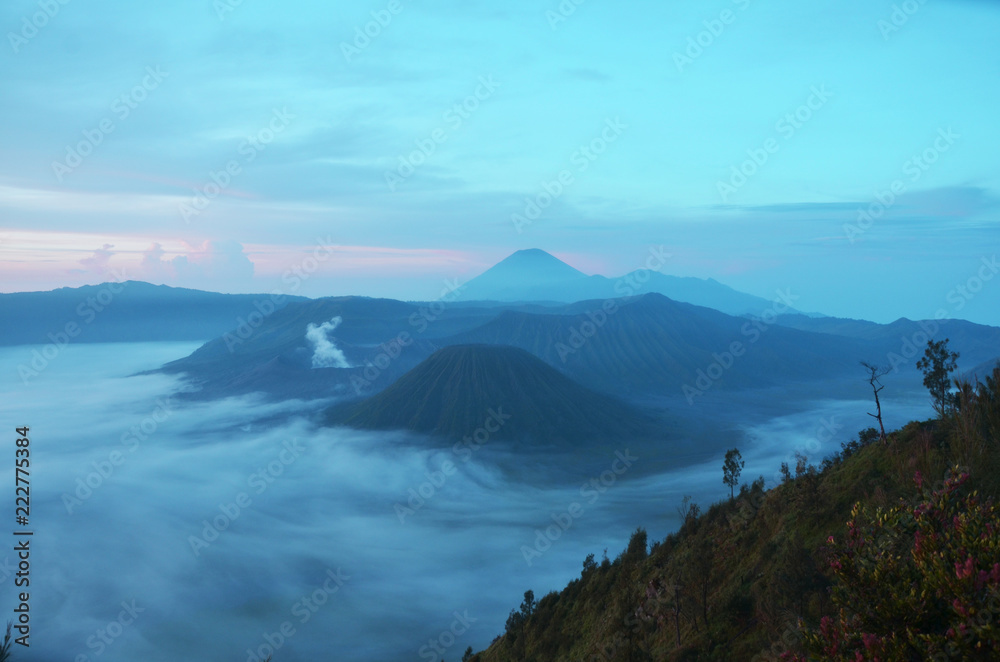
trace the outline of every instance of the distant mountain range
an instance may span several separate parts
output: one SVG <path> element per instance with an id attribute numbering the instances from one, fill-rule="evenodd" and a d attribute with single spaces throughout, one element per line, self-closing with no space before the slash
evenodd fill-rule
<path id="1" fill-rule="evenodd" d="M 346 297 L 292 303 L 263 320 L 258 329 L 231 330 L 187 357 L 163 366 L 165 372 L 184 373 L 202 389 L 196 396 L 210 398 L 260 391 L 274 398 L 367 397 L 384 389 L 441 348 L 458 345 L 517 346 L 588 389 L 630 397 L 687 396 L 712 390 L 767 388 L 857 376 L 861 360 L 898 367 L 910 383 L 918 377 L 915 364 L 927 340 L 921 324 L 933 331 L 932 323 L 901 320 L 891 325 L 791 315 L 767 322 L 673 301 L 655 293 L 625 299 L 589 301 L 546 307 L 536 305 L 480 306 L 462 303 L 448 304 L 428 321 L 426 306 L 389 300 Z M 996 358 L 1000 344 L 1000 329 L 952 319 L 940 327 L 939 337 L 952 337 L 951 347 L 961 352 L 960 366 L 973 366 Z M 309 325 L 319 325 L 336 318 L 343 320 L 330 336 L 350 367 L 316 367 L 313 363 L 315 348 L 306 336 Z"/>
<path id="2" fill-rule="evenodd" d="M 48 291 L 0 294 L 0 346 L 49 343 L 67 333 L 75 343 L 209 340 L 236 329 L 249 319 L 269 316 L 289 303 L 314 301 L 301 296 L 261 294 L 231 295 L 131 281 Z M 741 293 L 711 279 L 681 278 L 643 269 L 613 280 L 600 275 L 588 276 L 540 249 L 518 251 L 461 287 L 454 300 L 465 302 L 464 313 L 470 323 L 481 319 L 497 307 L 543 313 L 544 307 L 587 300 L 610 299 L 656 292 L 678 301 L 696 304 L 736 315 L 764 313 L 774 305 L 768 300 Z M 472 326 L 451 313 L 436 321 L 425 337 L 447 335 Z M 366 331 L 374 331 L 379 321 L 395 325 L 399 321 L 386 311 L 376 311 Z M 342 332 L 349 334 L 360 327 L 354 319 Z M 357 341 L 371 344 L 370 333 Z"/>
<path id="3" fill-rule="evenodd" d="M 680 392 L 684 384 L 694 385 L 704 373 L 713 384 L 718 381 L 728 387 L 761 386 L 790 381 L 809 380 L 820 374 L 829 376 L 855 369 L 858 355 L 864 352 L 863 344 L 850 339 L 813 334 L 734 317 L 710 309 L 674 301 L 658 294 L 647 294 L 606 307 L 603 301 L 583 302 L 574 307 L 587 309 L 575 314 L 542 314 L 506 311 L 479 327 L 438 341 L 442 344 L 485 343 L 521 347 L 586 384 L 598 385 L 605 390 Z M 706 374 L 716 362 L 722 374 Z"/>
<path id="4" fill-rule="evenodd" d="M 528 302 L 532 301 L 569 303 L 586 300 L 613 299 L 649 293 L 658 293 L 677 301 L 706 307 L 737 316 L 746 314 L 761 315 L 774 308 L 774 302 L 735 290 L 714 280 L 667 275 L 658 270 L 663 268 L 666 256 L 650 255 L 653 268 L 639 269 L 614 280 L 600 275 L 587 275 L 542 250 L 529 249 L 516 252 L 482 274 L 468 281 L 458 293 L 463 301 L 484 300 L 511 302 Z"/>
<path id="5" fill-rule="evenodd" d="M 275 301 L 271 295 L 232 295 L 153 285 L 137 280 L 73 288 L 62 288 L 50 291 L 0 294 L 0 346 L 53 343 L 64 334 L 76 343 L 207 340 L 237 327 L 241 319 L 297 301 L 308 301 L 305 297 L 285 296 Z"/>
<path id="6" fill-rule="evenodd" d="M 755 313 L 736 316 L 655 293 L 616 292 L 616 283 L 600 276 L 587 276 L 542 251 L 519 251 L 462 288 L 466 298 L 526 296 L 524 301 L 462 301 L 427 304 L 361 297 L 287 298 L 276 305 L 270 295 L 224 295 L 131 282 L 48 292 L 0 295 L 0 345 L 54 342 L 72 322 L 78 332 L 72 342 L 109 342 L 211 339 L 189 356 L 163 366 L 164 373 L 181 374 L 198 389 L 185 397 L 208 399 L 260 392 L 271 398 L 332 398 L 361 401 L 392 387 L 385 400 L 370 400 L 349 419 L 363 426 L 391 420 L 371 412 L 391 411 L 402 418 L 406 401 L 423 402 L 429 370 L 453 366 L 441 357 L 462 356 L 464 367 L 501 356 L 514 360 L 528 382 L 546 386 L 539 393 L 550 392 L 555 374 L 586 390 L 648 403 L 668 398 L 689 400 L 707 392 L 772 388 L 805 393 L 798 385 L 823 384 L 816 392 L 827 392 L 832 380 L 860 378 L 859 360 L 899 368 L 897 387 L 920 388 L 916 363 L 929 337 L 950 339 L 963 371 L 984 370 L 1000 357 L 1000 329 L 959 320 L 924 321 L 898 320 L 890 324 L 796 314 L 766 315 L 773 303 L 750 298 L 711 281 L 699 281 L 711 297 L 730 297 L 730 310 L 749 307 Z M 523 349 L 504 355 L 468 350 L 459 355 L 434 354 L 443 348 L 472 345 Z M 572 290 L 592 297 L 596 290 L 608 295 L 568 303 L 540 303 L 550 295 L 569 296 Z M 431 428 L 411 417 L 396 422 L 445 433 L 455 432 L 456 426 L 437 422 Z M 502 385 L 474 382 L 489 395 Z M 323 352 L 338 357 L 335 363 L 320 359 Z M 540 361 L 527 362 L 524 352 Z"/>
<path id="7" fill-rule="evenodd" d="M 808 332 L 853 338 L 864 341 L 868 347 L 874 361 L 894 367 L 902 360 L 911 365 L 921 356 L 929 339 L 940 340 L 948 338 L 950 348 L 960 352 L 959 367 L 981 364 L 989 368 L 1000 356 L 1000 328 L 956 319 L 928 320 L 912 320 L 901 318 L 889 324 L 880 324 L 862 320 L 831 318 L 813 318 L 802 315 L 783 315 L 776 321 L 779 325 Z"/>

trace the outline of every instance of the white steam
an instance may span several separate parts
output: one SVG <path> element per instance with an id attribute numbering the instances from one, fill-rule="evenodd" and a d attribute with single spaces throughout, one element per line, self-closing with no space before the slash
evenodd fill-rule
<path id="1" fill-rule="evenodd" d="M 347 368 L 351 367 L 344 354 L 327 335 L 332 332 L 342 323 L 342 317 L 336 316 L 329 321 L 317 326 L 311 323 L 307 326 L 306 339 L 315 346 L 311 364 L 313 368 Z"/>

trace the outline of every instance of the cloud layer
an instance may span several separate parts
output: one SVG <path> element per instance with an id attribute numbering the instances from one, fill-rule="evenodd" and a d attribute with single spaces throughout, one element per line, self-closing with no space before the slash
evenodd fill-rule
<path id="1" fill-rule="evenodd" d="M 587 553 L 617 555 L 638 525 L 658 540 L 677 526 L 675 507 L 687 493 L 704 505 L 725 495 L 720 476 L 723 450 L 700 445 L 692 465 L 655 476 L 621 469 L 625 448 L 593 453 L 592 466 L 580 469 L 567 457 L 536 455 L 530 459 L 539 476 L 566 475 L 564 482 L 522 482 L 511 468 L 525 463 L 488 444 L 466 457 L 405 435 L 316 428 L 306 419 L 324 403 L 266 403 L 251 397 L 188 405 L 168 397 L 179 384 L 167 376 L 128 376 L 194 351 L 196 344 L 69 345 L 30 386 L 0 392 L 8 406 L 1 422 L 9 428 L 27 423 L 33 436 L 32 523 L 38 533 L 32 558 L 33 660 L 84 659 L 103 661 L 202 659 L 242 662 L 282 640 L 277 657 L 288 662 L 333 658 L 349 661 L 423 658 L 421 651 L 463 616 L 470 624 L 440 658 L 457 659 L 467 646 L 482 650 L 502 630 L 507 614 L 528 587 L 541 596 L 575 578 Z M 809 411 L 748 424 L 743 450 L 748 481 L 762 472 L 769 480 L 780 462 L 804 448 L 814 460 L 831 451 L 868 421 L 864 402 L 821 402 Z M 0 554 L 1 607 L 12 608 L 10 552 Z M 23 347 L 0 350 L 0 371 L 8 375 L 33 349 Z M 906 401 L 884 403 L 897 419 L 930 412 L 923 394 L 916 410 Z M 817 431 L 831 418 L 844 427 L 844 433 L 820 438 Z M 559 528 L 573 502 L 582 505 L 583 514 Z M 123 602 L 138 614 L 122 626 Z M 13 470 L 1 470 L 11 485 Z"/>

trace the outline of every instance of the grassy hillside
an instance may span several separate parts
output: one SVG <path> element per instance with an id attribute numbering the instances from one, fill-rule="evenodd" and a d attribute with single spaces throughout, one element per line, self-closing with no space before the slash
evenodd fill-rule
<path id="1" fill-rule="evenodd" d="M 581 576 L 561 591 L 513 609 L 505 631 L 489 649 L 471 657 L 478 662 L 588 660 L 768 660 L 801 646 L 800 623 L 815 628 L 823 616 L 836 616 L 831 596 L 884 589 L 880 579 L 867 586 L 841 585 L 831 594 L 834 579 L 829 558 L 837 540 L 843 541 L 856 503 L 870 510 L 919 501 L 914 478 L 918 471 L 929 485 L 944 478 L 950 467 L 958 465 L 970 474 L 960 493 L 978 492 L 991 500 L 1000 494 L 1000 368 L 978 390 L 966 389 L 958 413 L 943 421 L 914 422 L 891 434 L 889 444 L 881 444 L 873 430 L 863 431 L 836 456 L 824 459 L 818 467 L 803 460 L 789 470 L 783 484 L 764 492 L 762 479 L 743 486 L 737 498 L 714 504 L 703 513 L 690 503 L 681 530 L 649 546 L 645 530 L 637 529 L 626 550 L 614 559 L 585 559 Z M 993 545 L 993 557 L 983 561 L 996 577 L 981 575 L 975 589 L 1000 599 L 998 531 L 981 536 Z M 919 580 L 909 586 L 922 605 L 932 601 Z M 990 659 L 991 651 L 982 650 L 940 659 Z M 914 652 L 890 659 L 927 659 Z M 901 521 L 914 518 L 904 507 Z M 951 609 L 950 597 L 937 607 Z M 950 566 L 944 563 L 944 576 L 952 577 Z M 906 558 L 906 552 L 896 549 L 897 558 Z M 885 580 L 885 592 L 889 594 L 891 581 Z M 848 610 L 865 606 L 848 604 Z"/>

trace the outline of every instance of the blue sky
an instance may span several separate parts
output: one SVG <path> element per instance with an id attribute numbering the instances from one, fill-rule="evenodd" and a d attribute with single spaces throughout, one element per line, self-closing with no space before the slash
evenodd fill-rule
<path id="1" fill-rule="evenodd" d="M 205 289 L 244 292 L 288 288 L 287 271 L 316 265 L 297 295 L 363 294 L 424 299 L 437 297 L 449 279 L 468 279 L 519 248 L 542 247 L 587 272 L 616 276 L 642 266 L 651 246 L 665 245 L 673 256 L 666 273 L 710 277 L 761 297 L 791 287 L 803 309 L 883 321 L 947 314 L 1000 326 L 1000 280 L 989 267 L 1000 239 L 997 215 L 1000 3 L 971 0 L 846 1 L 834 4 L 752 0 L 674 3 L 553 0 L 498 3 L 394 0 L 346 3 L 184 0 L 156 7 L 138 3 L 10 0 L 0 10 L 0 86 L 0 290 L 36 290 L 127 277 Z M 319 262 L 308 262 L 319 243 L 336 247 Z M 530 224 L 513 221 L 551 198 Z"/>

